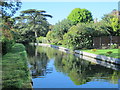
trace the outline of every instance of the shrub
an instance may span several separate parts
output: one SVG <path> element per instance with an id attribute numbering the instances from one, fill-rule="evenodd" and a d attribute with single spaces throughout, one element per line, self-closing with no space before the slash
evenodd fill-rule
<path id="1" fill-rule="evenodd" d="M 57 45 L 62 45 L 63 40 L 59 40 L 61 41 L 58 41 Z"/>
<path id="2" fill-rule="evenodd" d="M 11 50 L 11 49 L 14 44 L 14 40 L 11 40 L 7 39 L 3 36 L 1 41 L 2 43 L 2 55 L 4 55 Z"/>
<path id="3" fill-rule="evenodd" d="M 46 37 L 41 36 L 37 38 L 37 41 L 40 43 L 47 43 L 47 41 Z"/>
<path id="4" fill-rule="evenodd" d="M 87 28 L 86 25 L 86 24 L 81 23 L 79 24 L 75 25 L 77 26 L 72 26 L 66 34 L 64 34 L 63 39 L 63 44 L 64 44 L 70 47 L 74 47 L 75 49 L 88 48 L 92 48 L 92 38 L 91 33 L 92 35 L 91 29 Z"/>
<path id="5" fill-rule="evenodd" d="M 110 49 L 114 49 L 118 48 L 118 45 L 116 44 L 112 44 L 114 45 L 110 45 Z"/>
<path id="6" fill-rule="evenodd" d="M 112 52 L 113 51 L 108 51 L 107 54 L 111 54 Z"/>
<path id="7" fill-rule="evenodd" d="M 96 49 L 91 49 L 91 51 L 96 52 L 98 50 Z"/>

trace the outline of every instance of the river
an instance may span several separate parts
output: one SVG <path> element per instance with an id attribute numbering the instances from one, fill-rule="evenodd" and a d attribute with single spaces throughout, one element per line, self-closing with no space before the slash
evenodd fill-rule
<path id="1" fill-rule="evenodd" d="M 80 58 L 75 55 L 69 54 L 70 53 L 65 53 L 53 48 L 47 47 L 37 46 L 39 47 L 31 46 L 27 46 L 27 51 L 29 60 L 30 68 L 32 74 L 33 88 L 118 88 L 118 81 L 120 78 L 120 67 L 117 65 L 115 65 L 113 69 L 110 69 L 114 66 L 110 67 L 109 68 L 109 64 L 101 65 L 97 63 L 91 62 L 88 60 L 84 60 Z"/>

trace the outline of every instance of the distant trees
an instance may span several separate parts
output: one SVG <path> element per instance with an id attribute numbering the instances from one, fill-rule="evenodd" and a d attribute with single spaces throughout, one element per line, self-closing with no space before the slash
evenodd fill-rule
<path id="1" fill-rule="evenodd" d="M 71 20 L 74 24 L 75 25 L 78 23 L 85 23 L 93 21 L 93 20 L 91 12 L 86 9 L 74 8 L 76 9 L 73 9 L 71 13 L 68 15 L 67 19 Z"/>
<path id="2" fill-rule="evenodd" d="M 118 19 L 119 15 L 115 13 L 115 10 L 108 14 L 104 15 L 104 16 L 101 21 L 97 22 L 93 22 L 92 16 L 91 12 L 85 9 L 75 8 L 70 14 L 67 18 L 67 19 L 61 21 L 54 25 L 53 29 L 52 30 L 48 32 L 46 37 L 49 43 L 60 45 L 64 45 L 69 48 L 74 49 L 88 48 L 93 48 L 93 38 L 95 37 L 106 36 L 110 36 L 111 40 L 111 44 L 112 42 L 112 36 L 119 36 L 120 34 L 120 26 L 119 24 L 120 20 Z"/>
<path id="3" fill-rule="evenodd" d="M 110 43 L 112 46 L 112 36 L 120 36 L 120 26 L 119 22 L 120 24 L 119 16 L 120 18 L 119 12 L 120 14 L 120 11 L 118 11 L 114 9 L 113 11 L 108 14 L 105 14 L 100 22 L 103 24 L 101 25 L 103 30 L 107 33 L 106 34 L 110 36 Z"/>
<path id="4" fill-rule="evenodd" d="M 64 34 L 63 39 L 64 37 L 63 41 L 63 45 L 64 44 L 69 47 L 73 49 L 84 48 L 88 48 L 89 47 L 90 48 L 92 44 L 92 42 L 91 38 L 92 40 L 91 35 L 92 33 L 91 28 L 86 27 L 86 24 L 78 23 L 80 24 L 75 25 L 77 26 L 73 26 L 69 29 L 68 33 Z"/>
<path id="5" fill-rule="evenodd" d="M 112 12 L 109 14 L 104 15 L 104 17 L 103 17 L 101 22 L 103 23 L 103 26 L 105 26 L 107 31 L 110 35 L 115 36 L 117 35 L 118 37 L 120 34 L 120 24 L 119 26 L 120 21 L 118 17 L 120 17 L 116 14 L 112 14 Z"/>
<path id="6" fill-rule="evenodd" d="M 53 26 L 52 31 L 49 31 L 47 35 L 48 40 L 50 41 L 51 39 L 54 43 L 58 44 L 56 43 L 60 44 L 61 42 L 62 39 L 63 41 L 63 35 L 68 32 L 69 28 L 74 24 L 69 20 L 67 19 L 63 19 L 63 20 L 57 23 Z M 51 37 L 51 38 L 50 39 L 50 37 Z"/>

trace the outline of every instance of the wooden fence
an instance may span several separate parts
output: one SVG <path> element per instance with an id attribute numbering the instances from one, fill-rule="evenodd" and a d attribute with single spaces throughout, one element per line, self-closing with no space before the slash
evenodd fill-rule
<path id="1" fill-rule="evenodd" d="M 116 45 L 120 46 L 120 36 L 103 36 L 99 37 L 94 37 L 93 40 L 93 47 L 96 48 L 109 48 L 111 43 L 114 44 L 118 44 Z"/>

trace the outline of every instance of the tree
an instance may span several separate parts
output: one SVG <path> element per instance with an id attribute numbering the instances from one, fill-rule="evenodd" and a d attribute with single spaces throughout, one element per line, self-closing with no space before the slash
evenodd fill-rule
<path id="1" fill-rule="evenodd" d="M 52 16 L 48 14 L 44 14 L 47 12 L 43 10 L 29 9 L 21 12 L 22 14 L 22 16 L 29 16 L 29 20 L 32 25 L 31 27 L 32 27 L 35 34 L 36 41 L 38 36 L 36 26 L 37 28 L 37 24 L 42 24 L 42 22 L 46 20 L 46 17 L 51 17 L 52 19 Z"/>
<path id="2" fill-rule="evenodd" d="M 11 1 L 7 0 L 0 0 L 0 5 L 1 9 L 0 14 L 1 19 L 0 17 L 1 21 L 0 19 L 1 23 L 0 21 L 0 26 L 2 29 L 2 35 L 0 32 L 1 36 L 1 40 L 0 40 L 2 43 L 2 53 L 3 55 L 7 53 L 10 49 L 12 46 L 14 42 L 13 34 L 14 30 L 13 32 L 13 27 L 12 27 L 14 23 L 14 20 L 11 18 L 16 12 L 17 11 L 21 8 L 22 1 L 21 3 L 19 0 L 9 0 Z"/>
<path id="3" fill-rule="evenodd" d="M 37 37 L 44 36 L 44 38 L 49 30 L 49 23 L 45 20 L 41 20 L 38 18 L 36 19 L 36 23 L 34 28 L 33 26 L 33 22 L 30 18 L 29 16 L 17 16 L 19 17 L 15 17 L 16 23 L 14 25 L 15 30 L 16 29 L 18 34 L 16 40 L 18 42 L 26 43 L 30 42 L 34 42 L 36 38 L 35 39 L 34 31 L 35 29 L 37 33 Z"/>
<path id="4" fill-rule="evenodd" d="M 76 24 L 81 22 L 82 23 L 86 23 L 92 21 L 93 21 L 91 12 L 86 9 L 75 8 L 75 10 L 74 8 L 70 14 L 69 14 L 67 18 L 70 20 L 76 25 Z"/>
<path id="5" fill-rule="evenodd" d="M 112 36 L 119 36 L 120 34 L 120 23 L 119 25 L 120 22 L 119 17 L 120 17 L 119 13 L 120 12 L 114 9 L 111 13 L 104 15 L 104 17 L 102 19 L 101 24 L 102 22 L 102 27 L 104 30 L 105 31 L 109 34 L 110 38 L 110 45 L 112 45 Z"/>
<path id="6" fill-rule="evenodd" d="M 58 38 L 58 41 L 63 39 L 63 35 L 68 32 L 69 28 L 73 25 L 71 21 L 67 19 L 63 19 L 63 20 L 55 24 L 53 29 L 52 29 L 55 33 L 56 34 L 56 38 Z"/>
<path id="7" fill-rule="evenodd" d="M 120 12 L 114 9 L 111 13 L 107 14 L 104 15 L 101 22 L 105 25 L 102 26 L 106 26 L 106 32 L 110 34 L 108 35 L 115 36 L 119 36 L 120 34 L 120 27 L 119 23 L 120 21 L 118 17 L 120 17 L 119 12 L 120 14 Z"/>
<path id="8" fill-rule="evenodd" d="M 21 0 L 9 0 L 11 1 L 5 0 L 0 0 L 0 4 L 1 8 L 0 15 L 1 13 L 2 19 L 4 19 L 6 21 L 8 20 L 6 19 L 14 15 L 16 12 L 17 11 L 21 8 L 22 2 L 19 1 Z"/>
<path id="9" fill-rule="evenodd" d="M 72 26 L 66 34 L 64 34 L 63 39 L 63 44 L 64 44 L 71 48 L 71 49 L 75 49 L 88 48 L 92 48 L 92 36 L 94 29 L 90 28 L 87 26 L 89 24 L 79 23 L 76 25 Z"/>

